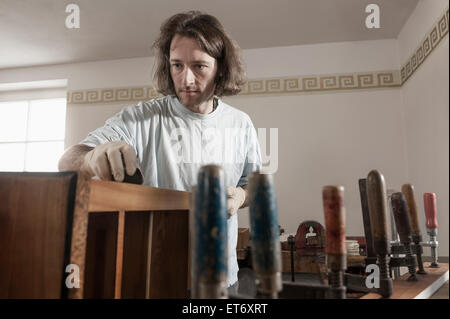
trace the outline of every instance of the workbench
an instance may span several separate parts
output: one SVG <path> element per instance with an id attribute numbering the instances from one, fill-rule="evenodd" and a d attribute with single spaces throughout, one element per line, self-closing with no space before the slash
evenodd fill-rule
<path id="1" fill-rule="evenodd" d="M 393 281 L 393 294 L 390 299 L 429 299 L 449 278 L 449 263 L 440 263 L 440 268 L 428 268 L 430 263 L 425 261 L 424 266 L 427 273 L 426 275 L 417 274 L 419 281 L 415 282 L 407 281 L 407 277 L 411 276 L 407 273 L 394 280 Z M 370 293 L 361 297 L 360 299 L 380 299 L 381 295 Z"/>

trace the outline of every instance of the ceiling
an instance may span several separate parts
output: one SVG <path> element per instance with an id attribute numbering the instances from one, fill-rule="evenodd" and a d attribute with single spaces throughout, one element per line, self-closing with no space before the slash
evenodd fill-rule
<path id="1" fill-rule="evenodd" d="M 210 0 L 0 0 L 0 69 L 52 64 L 151 56 L 150 45 L 157 36 L 161 22 L 175 13 L 195 9 L 215 15 L 243 49 L 247 49 L 322 43 L 396 38 L 405 22 L 417 4 L 418 0 Z M 365 6 L 375 2 L 380 8 L 381 29 L 366 29 L 365 24 Z M 64 24 L 69 13 L 64 12 L 67 4 L 74 3 L 80 6 L 80 29 L 67 29 Z"/>

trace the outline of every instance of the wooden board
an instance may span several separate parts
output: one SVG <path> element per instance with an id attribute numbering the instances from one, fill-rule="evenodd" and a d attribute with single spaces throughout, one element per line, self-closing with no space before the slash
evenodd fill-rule
<path id="1" fill-rule="evenodd" d="M 92 180 L 90 182 L 90 195 L 88 208 L 89 212 L 126 211 L 166 211 L 185 210 L 189 209 L 189 193 L 184 191 L 180 191 L 157 188 L 146 186 L 108 181 Z"/>
<path id="2" fill-rule="evenodd" d="M 189 273 L 188 265 L 189 261 L 188 248 L 189 235 L 188 230 L 189 217 L 186 211 L 161 211 L 152 213 L 149 237 L 149 253 L 148 275 L 149 285 L 147 293 L 147 297 L 152 299 L 169 298 L 187 298 L 188 277 Z"/>
<path id="3" fill-rule="evenodd" d="M 77 176 L 74 172 L 51 173 L 0 172 L 0 299 L 7 298 L 65 298 L 67 293 L 65 283 L 66 276 L 65 269 L 69 262 L 74 205 Z"/>
<path id="4" fill-rule="evenodd" d="M 390 299 L 429 299 L 449 278 L 449 263 L 440 263 L 440 268 L 428 268 L 430 264 L 429 262 L 424 262 L 425 271 L 429 274 L 423 275 L 418 274 L 419 281 L 415 282 L 406 281 L 410 274 L 408 273 L 394 280 L 393 284 L 394 292 Z M 373 293 L 369 293 L 360 298 L 363 299 L 381 299 L 380 295 Z"/>
<path id="5" fill-rule="evenodd" d="M 118 224 L 118 213 L 108 212 L 103 213 L 93 213 L 89 214 L 86 251 L 83 298 L 106 298 L 110 299 L 114 298 L 115 294 L 116 262 L 117 246 Z"/>

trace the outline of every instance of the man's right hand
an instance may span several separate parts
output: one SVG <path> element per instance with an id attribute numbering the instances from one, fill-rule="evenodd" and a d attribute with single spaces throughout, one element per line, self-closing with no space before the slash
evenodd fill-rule
<path id="1" fill-rule="evenodd" d="M 82 168 L 93 176 L 97 176 L 102 180 L 111 180 L 112 176 L 117 181 L 123 181 L 125 171 L 127 175 L 133 176 L 138 166 L 136 153 L 133 147 L 123 141 L 116 141 L 114 142 L 109 142 L 97 146 L 85 155 Z M 123 164 L 122 156 L 125 164 L 125 170 Z"/>

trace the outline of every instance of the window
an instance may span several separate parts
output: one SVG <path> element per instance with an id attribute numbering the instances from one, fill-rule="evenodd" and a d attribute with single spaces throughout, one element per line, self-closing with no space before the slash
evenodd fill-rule
<path id="1" fill-rule="evenodd" d="M 58 171 L 57 166 L 58 161 L 64 150 L 66 103 L 66 98 L 54 98 L 52 99 L 40 99 L 20 101 L 0 102 L 0 171 Z"/>

